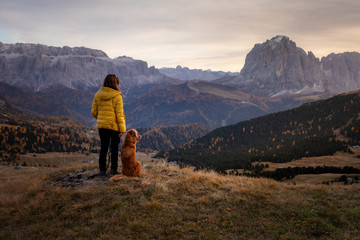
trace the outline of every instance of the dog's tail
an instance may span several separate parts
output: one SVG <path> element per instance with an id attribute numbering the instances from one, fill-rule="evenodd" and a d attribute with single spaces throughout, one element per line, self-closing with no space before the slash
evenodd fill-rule
<path id="1" fill-rule="evenodd" d="M 127 176 L 120 174 L 116 174 L 118 175 L 114 175 L 114 176 L 110 178 L 110 182 L 115 182 L 120 180 L 126 177 Z"/>

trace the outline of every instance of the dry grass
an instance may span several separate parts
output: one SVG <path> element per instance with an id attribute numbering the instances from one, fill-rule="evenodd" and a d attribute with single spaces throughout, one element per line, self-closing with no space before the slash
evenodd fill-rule
<path id="1" fill-rule="evenodd" d="M 39 167 L 39 165 L 43 166 L 47 166 L 54 167 L 52 166 L 61 167 L 72 166 L 76 163 L 78 164 L 83 162 L 84 161 L 93 163 L 97 161 L 98 157 L 98 155 L 96 154 L 92 154 L 86 155 L 79 153 L 61 153 L 53 152 L 55 153 L 35 154 L 30 154 L 22 155 L 20 156 L 20 160 L 17 162 L 21 163 L 26 162 L 28 166 L 34 166 Z"/>
<path id="2" fill-rule="evenodd" d="M 21 176 L 17 177 L 19 178 L 14 179 L 10 179 L 1 183 L 0 186 L 0 206 L 5 207 L 17 206 L 24 198 L 28 192 L 35 192 L 37 191 L 40 184 L 42 182 L 40 177 L 35 175 L 31 176 L 33 177 Z"/>
<path id="3" fill-rule="evenodd" d="M 360 155 L 360 149 L 359 148 L 355 149 L 351 149 L 356 153 L 352 154 L 341 152 L 336 152 L 333 156 L 329 156 L 313 157 L 303 158 L 299 160 L 283 163 L 260 162 L 263 164 L 267 164 L 270 166 L 265 171 L 273 171 L 278 168 L 297 167 L 308 167 L 325 166 L 323 165 L 330 166 L 339 167 L 352 166 L 355 168 L 360 168 L 360 158 L 355 157 Z M 258 164 L 258 162 L 255 162 L 254 165 Z"/>
<path id="4" fill-rule="evenodd" d="M 310 174 L 298 175 L 293 178 L 294 179 L 287 179 L 283 180 L 283 182 L 291 184 L 296 184 L 300 183 L 305 184 L 309 184 L 314 185 L 323 184 L 323 182 L 328 182 L 332 184 L 333 185 L 344 185 L 344 182 L 339 182 L 339 178 L 345 174 L 336 174 L 328 173 L 326 174 Z M 346 174 L 347 177 L 353 177 L 353 178 L 359 174 Z"/>
<path id="5" fill-rule="evenodd" d="M 16 169 L 14 165 L 8 166 L 7 162 L 0 166 L 0 181 L 8 180 L 11 178 L 18 178 L 18 176 L 25 176 L 32 177 L 33 175 L 37 176 L 41 176 L 52 173 L 57 172 L 62 169 L 71 168 L 83 165 L 91 164 L 96 164 L 98 160 L 98 155 L 94 154 L 86 155 L 78 153 L 46 153 L 44 154 L 31 154 L 21 155 L 19 160 L 15 161 L 20 165 Z M 24 162 L 27 166 L 22 166 Z"/>
<path id="6" fill-rule="evenodd" d="M 51 182 L 58 177 L 73 172 L 92 168 L 92 165 L 76 165 L 71 168 L 61 169 L 54 173 L 13 178 L 0 182 L 0 239 L 358 239 L 360 232 L 360 208 L 359 204 L 360 185 L 344 186 L 319 186 L 299 184 L 295 186 L 277 182 L 272 180 L 220 175 L 214 172 L 194 171 L 188 168 L 180 169 L 175 166 L 170 166 L 162 161 L 153 162 L 149 156 L 138 154 L 144 168 L 144 175 L 139 178 L 125 178 L 117 182 L 101 181 L 94 185 L 85 185 L 73 188 L 63 188 L 54 186 Z"/>

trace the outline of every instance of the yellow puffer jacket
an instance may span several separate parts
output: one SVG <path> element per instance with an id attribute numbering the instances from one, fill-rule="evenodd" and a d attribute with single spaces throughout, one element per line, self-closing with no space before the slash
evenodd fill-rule
<path id="1" fill-rule="evenodd" d="M 126 132 L 126 123 L 125 116 L 123 108 L 123 104 L 122 93 L 114 89 L 107 87 L 101 87 L 97 93 L 95 94 L 92 106 L 92 114 L 97 120 L 97 128 L 101 128 L 114 130 L 120 132 Z"/>

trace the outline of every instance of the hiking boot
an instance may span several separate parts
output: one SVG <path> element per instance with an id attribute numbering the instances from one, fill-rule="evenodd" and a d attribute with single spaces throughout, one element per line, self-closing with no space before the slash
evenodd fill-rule
<path id="1" fill-rule="evenodd" d="M 106 178 L 106 171 L 100 171 L 100 174 L 99 174 L 101 178 Z"/>
<path id="2" fill-rule="evenodd" d="M 110 173 L 111 178 L 113 176 L 119 174 L 117 171 L 118 170 L 111 170 Z"/>

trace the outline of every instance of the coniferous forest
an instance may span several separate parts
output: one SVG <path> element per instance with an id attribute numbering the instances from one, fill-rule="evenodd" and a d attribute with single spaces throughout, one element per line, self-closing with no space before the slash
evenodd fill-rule
<path id="1" fill-rule="evenodd" d="M 49 116 L 41 116 L 29 114 L 13 109 L 8 105 L 5 106 L 6 114 L 1 113 L 0 122 L 0 148 L 1 158 L 5 161 L 11 161 L 17 159 L 19 154 L 32 153 L 61 152 L 80 152 L 96 151 L 99 145 L 99 140 L 94 137 L 90 137 L 91 128 L 84 126 L 76 120 L 62 116 L 57 117 Z"/>
<path id="2" fill-rule="evenodd" d="M 359 145 L 360 115 L 360 91 L 351 93 L 344 94 L 325 100 L 304 104 L 298 108 L 268 115 L 229 126 L 216 129 L 208 134 L 171 151 L 158 153 L 158 156 L 168 156 L 169 161 L 175 161 L 182 165 L 192 165 L 199 169 L 206 168 L 221 171 L 228 169 L 251 169 L 253 161 L 288 162 L 305 157 L 331 155 L 338 151 L 350 151 L 348 145 Z"/>
<path id="3" fill-rule="evenodd" d="M 166 126 L 161 126 L 150 128 L 138 128 L 137 130 L 142 137 L 137 144 L 137 149 L 144 151 L 155 151 L 168 150 L 176 148 L 180 146 L 193 139 L 195 139 L 204 135 L 210 131 L 205 125 L 198 123 L 191 123 L 186 125 Z"/>

